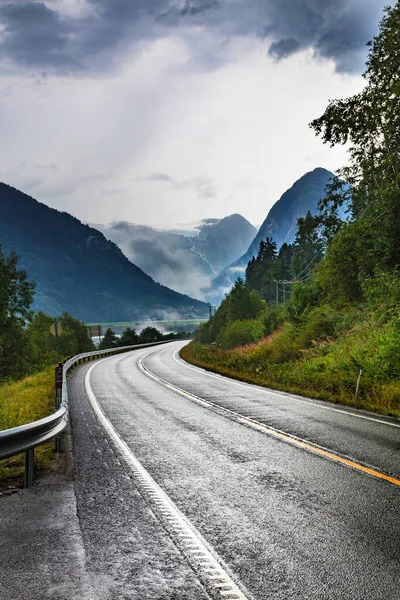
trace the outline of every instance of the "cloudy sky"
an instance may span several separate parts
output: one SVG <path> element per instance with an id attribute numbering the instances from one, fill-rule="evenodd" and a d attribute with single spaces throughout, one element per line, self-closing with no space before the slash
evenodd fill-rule
<path id="1" fill-rule="evenodd" d="M 346 162 L 344 149 L 326 149 L 308 127 L 308 122 L 322 113 L 329 99 L 348 96 L 363 87 L 362 71 L 367 51 L 366 43 L 375 34 L 386 0 L 73 0 L 15 1 L 0 0 L 0 178 L 47 204 L 95 224 L 121 220 L 166 226 L 207 217 L 220 217 L 237 212 L 259 225 L 271 206 L 298 177 L 319 165 L 334 170 Z"/>

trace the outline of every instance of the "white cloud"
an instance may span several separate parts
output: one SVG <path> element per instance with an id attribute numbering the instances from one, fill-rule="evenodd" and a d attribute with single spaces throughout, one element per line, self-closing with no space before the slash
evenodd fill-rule
<path id="1" fill-rule="evenodd" d="M 308 127 L 308 122 L 323 112 L 329 98 L 351 95 L 363 85 L 361 77 L 338 75 L 333 62 L 313 59 L 311 51 L 302 51 L 279 63 L 267 56 L 267 45 L 254 38 L 237 36 L 221 47 L 220 36 L 199 27 L 190 38 L 186 31 L 173 30 L 173 37 L 146 41 L 134 55 L 124 55 L 116 70 L 96 79 L 90 76 L 29 79 L 18 74 L 3 76 L 2 95 L 1 178 L 53 206 L 70 212 L 86 221 L 107 223 L 116 220 L 172 225 L 176 223 L 239 212 L 252 222 L 262 222 L 271 206 L 296 179 L 317 166 L 335 169 L 345 161 L 344 150 L 324 148 Z M 225 60 L 206 70 L 198 55 L 216 49 L 225 55 Z M 170 180 L 149 181 L 149 174 L 165 174 Z M 38 170 L 35 165 L 48 165 L 57 164 L 57 169 Z"/>

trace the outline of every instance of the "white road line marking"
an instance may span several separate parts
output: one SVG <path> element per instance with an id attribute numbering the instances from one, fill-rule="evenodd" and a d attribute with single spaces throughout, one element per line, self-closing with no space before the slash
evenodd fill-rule
<path id="1" fill-rule="evenodd" d="M 134 454 L 106 416 L 96 398 L 90 383 L 90 376 L 92 371 L 101 361 L 93 364 L 85 374 L 85 389 L 91 405 L 98 420 L 105 430 L 114 446 L 119 453 L 125 464 L 132 472 L 135 483 L 152 508 L 153 512 L 158 516 L 174 541 L 177 547 L 181 550 L 203 584 L 212 597 L 221 596 L 221 591 L 215 587 L 214 583 L 210 578 L 209 573 L 218 574 L 218 581 L 223 581 L 233 591 L 229 592 L 239 600 L 250 600 L 250 596 L 238 587 L 224 562 L 189 521 L 159 485 L 155 481 Z M 185 537 L 175 532 L 175 526 L 179 526 L 180 531 L 185 533 Z M 201 553 L 201 557 L 193 555 L 194 548 Z M 207 567 L 202 564 L 207 557 Z"/>
<path id="2" fill-rule="evenodd" d="M 231 409 L 222 406 L 209 400 L 204 399 L 186 391 L 156 375 L 144 365 L 144 359 L 152 353 L 148 353 L 140 358 L 137 363 L 139 369 L 146 375 L 163 386 L 200 405 L 226 416 L 237 423 L 241 423 L 254 430 L 263 432 L 294 446 L 302 448 L 307 451 L 359 471 L 400 486 L 400 479 L 392 475 L 384 473 L 374 466 L 365 464 L 358 460 L 329 449 L 325 447 L 274 427 L 244 416 Z"/>
<path id="3" fill-rule="evenodd" d="M 210 377 L 221 380 L 225 380 L 235 385 L 247 388 L 253 388 L 262 393 L 271 394 L 283 397 L 283 398 L 287 397 L 301 403 L 313 406 L 320 409 L 342 414 L 353 417 L 370 421 L 377 423 L 399 428 L 400 428 L 400 423 L 397 423 L 380 419 L 370 416 L 359 414 L 329 406 L 326 406 L 316 401 L 306 399 L 290 393 L 272 389 L 273 388 L 263 388 L 254 384 L 249 384 L 235 380 L 225 376 L 209 372 L 205 369 L 191 365 L 184 360 L 179 355 L 179 349 L 173 353 L 173 358 L 177 363 L 182 365 L 189 369 L 199 373 L 203 373 Z"/>

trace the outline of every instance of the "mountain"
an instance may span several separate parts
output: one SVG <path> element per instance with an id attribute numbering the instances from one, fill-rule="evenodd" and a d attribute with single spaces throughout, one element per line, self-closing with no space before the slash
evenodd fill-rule
<path id="1" fill-rule="evenodd" d="M 37 282 L 35 298 L 33 307 L 54 315 L 66 310 L 76 317 L 91 322 L 129 321 L 139 319 L 206 316 L 208 309 L 205 304 L 161 285 L 128 260 L 117 246 L 105 238 L 102 233 L 91 227 L 83 224 L 77 219 L 67 213 L 52 209 L 4 183 L 0 183 L 0 243 L 4 252 L 16 251 L 20 256 L 20 266 L 26 269 L 30 278 Z"/>
<path id="2" fill-rule="evenodd" d="M 221 219 L 206 219 L 198 225 L 198 235 L 191 238 L 194 246 L 206 259 L 213 266 L 213 270 L 218 272 L 235 260 L 242 254 L 241 248 L 246 248 L 256 232 L 255 227 L 248 222 L 245 218 L 238 214 L 234 214 Z"/>
<path id="3" fill-rule="evenodd" d="M 318 202 L 324 195 L 327 183 L 335 175 L 324 168 L 319 167 L 304 175 L 291 186 L 272 207 L 254 239 L 245 253 L 221 272 L 204 292 L 204 297 L 210 302 L 215 305 L 219 304 L 225 295 L 230 289 L 236 279 L 244 274 L 247 264 L 258 252 L 260 242 L 268 237 L 277 243 L 278 249 L 285 243 L 291 244 L 294 240 L 297 229 L 297 220 L 306 215 L 308 211 L 315 215 L 318 211 Z"/>
<path id="4" fill-rule="evenodd" d="M 277 244 L 278 250 L 285 243 L 291 244 L 294 241 L 297 230 L 297 220 L 306 215 L 308 211 L 315 215 L 318 211 L 318 202 L 324 195 L 325 189 L 328 182 L 335 175 L 324 168 L 319 167 L 307 173 L 294 183 L 271 208 L 259 231 L 250 246 L 246 254 L 249 257 L 246 263 L 255 255 L 257 255 L 260 243 L 268 237 L 273 239 Z"/>
<path id="5" fill-rule="evenodd" d="M 235 214 L 221 219 L 205 219 L 199 222 L 184 224 L 172 230 L 162 230 L 126 222 L 117 222 L 107 226 L 95 225 L 106 237 L 116 243 L 130 260 L 159 282 L 173 288 L 177 291 L 197 297 L 202 297 L 201 289 L 208 286 L 213 278 L 224 268 L 244 253 L 256 233 L 256 229 L 241 215 Z"/>

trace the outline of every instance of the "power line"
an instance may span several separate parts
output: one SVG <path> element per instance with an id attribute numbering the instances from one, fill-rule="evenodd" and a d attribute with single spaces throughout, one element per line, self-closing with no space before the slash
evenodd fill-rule
<path id="1" fill-rule="evenodd" d="M 284 285 L 292 285 L 296 283 L 302 283 L 312 278 L 314 269 L 322 263 L 326 257 L 326 253 L 320 262 L 315 265 L 313 271 L 309 273 L 305 273 L 307 270 L 314 262 L 318 256 L 324 249 L 322 246 L 317 252 L 309 263 L 291 280 L 274 280 L 276 284 L 280 283 Z M 395 205 L 390 207 L 383 212 L 366 225 L 357 238 L 357 241 L 363 236 L 370 227 L 382 217 L 396 208 L 400 205 L 400 203 L 396 203 Z M 363 218 L 369 208 L 370 208 L 371 204 L 369 204 L 364 210 L 358 220 L 359 221 Z M 276 289 L 285 294 L 286 292 L 284 289 L 278 288 L 278 284 Z M 305 274 L 301 277 L 304 272 Z"/>
<path id="2" fill-rule="evenodd" d="M 301 272 L 297 274 L 293 280 L 290 281 L 295 282 L 296 282 L 297 279 L 311 266 L 318 256 L 323 250 L 325 248 L 321 248 L 315 255 L 311 261 L 304 267 Z"/>
<path id="3" fill-rule="evenodd" d="M 274 280 L 278 283 L 286 285 L 291 285 L 304 282 L 312 277 L 312 273 L 308 273 L 310 274 L 306 274 L 303 278 L 299 279 L 289 280 Z M 322 263 L 322 261 L 317 265 L 317 266 Z"/>

